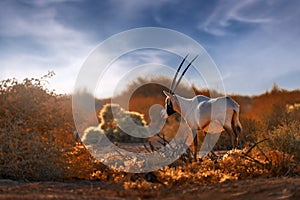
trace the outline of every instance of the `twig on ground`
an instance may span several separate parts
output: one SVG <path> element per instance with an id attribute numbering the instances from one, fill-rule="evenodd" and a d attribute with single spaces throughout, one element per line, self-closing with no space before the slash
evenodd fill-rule
<path id="1" fill-rule="evenodd" d="M 151 153 L 150 149 L 147 147 L 145 143 L 143 143 L 143 145 L 147 152 Z"/>
<path id="2" fill-rule="evenodd" d="M 152 145 L 151 141 L 149 141 L 149 145 L 152 152 L 156 151 L 155 150 L 154 146 Z"/>
<path id="3" fill-rule="evenodd" d="M 267 139 L 260 140 L 262 141 L 257 142 L 252 146 L 251 146 L 245 154 L 247 154 L 251 152 L 253 148 L 257 146 L 259 144 L 267 140 L 270 140 L 266 138 Z"/>

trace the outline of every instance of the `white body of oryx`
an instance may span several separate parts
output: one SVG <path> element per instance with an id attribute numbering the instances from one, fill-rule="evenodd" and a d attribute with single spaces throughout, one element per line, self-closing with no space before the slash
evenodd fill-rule
<path id="1" fill-rule="evenodd" d="M 169 92 L 164 91 L 165 96 L 166 94 L 165 107 L 166 108 L 161 111 L 162 117 L 166 118 L 176 112 L 180 114 L 185 120 L 191 129 L 193 133 L 194 139 L 194 156 L 197 161 L 197 153 L 196 155 L 198 141 L 197 143 L 196 131 L 199 129 L 203 130 L 206 133 L 215 134 L 220 133 L 225 130 L 230 136 L 233 147 L 238 147 L 238 137 L 242 130 L 241 125 L 239 119 L 239 105 L 232 98 L 227 96 L 215 98 L 210 98 L 202 95 L 198 95 L 190 99 L 182 97 L 176 94 L 175 95 L 175 91 L 185 73 L 192 64 L 193 62 L 198 56 L 197 56 L 186 66 L 177 82 L 176 81 L 177 76 L 180 70 L 188 56 L 188 54 L 182 61 L 178 68 L 171 84 Z"/>
<path id="2" fill-rule="evenodd" d="M 241 125 L 239 119 L 239 104 L 230 97 L 226 96 L 215 98 L 211 98 L 201 95 L 196 96 L 190 99 L 182 97 L 178 95 L 163 91 L 167 97 L 166 102 L 171 100 L 174 111 L 178 113 L 182 116 L 195 135 L 198 129 L 202 130 L 206 133 L 215 134 L 220 133 L 225 130 L 230 136 L 233 147 L 237 147 L 238 143 L 238 137 L 241 130 Z M 168 116 L 167 109 L 162 109 L 162 117 L 167 118 Z"/>
<path id="3" fill-rule="evenodd" d="M 190 99 L 186 98 L 180 96 L 175 94 L 174 96 L 178 103 L 174 105 L 174 110 L 180 114 L 184 119 L 191 129 L 200 129 L 204 131 L 212 134 L 217 133 L 224 131 L 224 127 L 229 129 L 233 124 L 240 125 L 239 118 L 238 119 L 239 111 L 239 104 L 237 103 L 231 98 L 227 96 L 215 98 L 210 98 L 202 95 L 198 95 Z M 168 116 L 165 108 L 162 112 L 162 117 L 167 118 Z M 236 113 L 236 117 L 234 120 L 233 117 Z"/>

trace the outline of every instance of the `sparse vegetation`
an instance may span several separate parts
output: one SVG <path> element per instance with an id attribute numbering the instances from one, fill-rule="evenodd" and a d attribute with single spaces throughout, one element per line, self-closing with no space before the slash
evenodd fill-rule
<path id="1" fill-rule="evenodd" d="M 276 92 L 268 92 L 260 96 L 252 97 L 234 96 L 241 105 L 242 109 L 241 117 L 244 131 L 241 141 L 241 150 L 231 151 L 224 155 L 207 157 L 197 162 L 181 161 L 149 174 L 132 174 L 114 171 L 105 167 L 93 158 L 82 143 L 76 140 L 74 133 L 75 129 L 72 117 L 70 97 L 65 95 L 57 95 L 46 89 L 45 84 L 46 80 L 51 77 L 52 73 L 39 79 L 26 79 L 21 82 L 13 79 L 5 80 L 0 83 L 0 177 L 21 180 L 58 180 L 75 178 L 93 180 L 103 180 L 115 183 L 122 184 L 125 189 L 145 189 L 150 190 L 168 186 L 179 186 L 191 184 L 203 185 L 257 177 L 291 176 L 300 175 L 300 133 L 299 110 L 297 106 L 290 109 L 290 105 L 298 105 L 300 101 L 300 91 L 289 92 L 276 88 Z M 108 104 L 99 108 L 99 126 L 87 129 L 83 139 L 91 144 L 98 141 L 98 134 L 105 134 L 113 141 L 124 142 L 128 141 L 140 142 L 145 140 L 136 139 L 128 135 L 118 127 L 118 123 L 126 124 L 126 120 L 131 120 L 139 126 L 133 130 L 142 134 L 143 128 L 149 122 L 148 111 L 149 106 L 154 102 L 163 104 L 163 95 L 160 88 L 156 85 L 155 90 L 151 90 L 152 97 L 147 94 L 143 97 L 143 91 L 151 91 L 144 89 L 136 92 L 130 102 L 130 109 L 140 112 L 125 111 L 121 106 Z M 161 132 L 167 140 L 171 139 L 178 128 L 178 122 L 182 119 L 176 115 L 170 118 Z M 227 145 L 221 141 L 215 148 L 222 149 L 228 149 Z M 112 117 L 112 109 L 117 116 Z M 138 109 L 142 101 L 143 107 Z M 203 138 L 200 132 L 198 137 Z M 259 144 L 257 142 L 267 139 Z M 151 87 L 150 83 L 147 87 Z"/>
<path id="2" fill-rule="evenodd" d="M 268 132 L 267 138 L 269 138 L 267 145 L 268 145 L 269 149 L 274 150 L 280 151 L 288 155 L 291 159 L 295 159 L 296 161 L 300 161 L 300 123 L 296 121 L 292 121 L 294 122 L 286 123 L 280 125 L 276 128 L 275 129 Z"/>

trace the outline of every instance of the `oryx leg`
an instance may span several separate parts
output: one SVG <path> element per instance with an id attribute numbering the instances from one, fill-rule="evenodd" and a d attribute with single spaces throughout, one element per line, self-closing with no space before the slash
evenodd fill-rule
<path id="1" fill-rule="evenodd" d="M 235 134 L 232 128 L 227 126 L 225 126 L 223 127 L 225 131 L 229 136 L 231 141 L 232 147 L 233 149 L 238 147 L 237 146 L 237 145 L 235 141 L 236 141 L 235 138 Z"/>
<path id="2" fill-rule="evenodd" d="M 210 142 L 211 144 L 210 138 L 210 134 L 208 132 L 204 132 L 204 134 L 207 140 L 207 150 L 210 150 L 211 149 Z"/>
<path id="3" fill-rule="evenodd" d="M 213 148 L 211 145 L 212 143 L 213 137 L 212 139 L 213 135 L 207 132 L 204 132 L 205 136 L 208 136 L 206 137 L 207 139 L 207 150 L 209 150 L 209 151 L 213 156 L 217 157 L 218 156 L 214 153 Z"/>
<path id="4" fill-rule="evenodd" d="M 233 131 L 235 139 L 234 140 L 234 144 L 235 148 L 238 148 L 239 146 L 239 133 L 234 127 Z"/>
<path id="5" fill-rule="evenodd" d="M 197 150 L 198 144 L 197 131 L 196 130 L 192 130 L 193 135 L 194 139 L 193 144 L 194 142 L 194 160 L 197 161 Z"/>

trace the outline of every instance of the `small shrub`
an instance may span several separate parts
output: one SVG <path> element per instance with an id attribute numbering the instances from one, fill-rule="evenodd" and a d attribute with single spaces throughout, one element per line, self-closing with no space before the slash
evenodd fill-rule
<path id="1" fill-rule="evenodd" d="M 268 141 L 268 147 L 273 150 L 277 150 L 289 155 L 294 156 L 296 160 L 300 161 L 300 122 L 296 121 L 289 123 L 285 123 L 282 125 L 271 131 L 269 131 L 268 136 L 269 140 Z"/>
<path id="2" fill-rule="evenodd" d="M 105 133 L 108 138 L 113 141 L 120 142 L 144 142 L 146 138 L 141 138 L 147 135 L 147 131 L 145 127 L 146 125 L 143 115 L 137 112 L 126 111 L 117 104 L 105 104 L 99 114 L 100 122 L 100 127 Z M 140 136 L 142 137 L 133 137 L 126 132 L 130 132 Z"/>
<path id="3" fill-rule="evenodd" d="M 99 126 L 97 127 L 90 127 L 86 129 L 83 135 L 82 140 L 85 145 L 91 145 L 96 144 L 101 142 L 104 132 L 103 129 L 102 130 Z"/>

